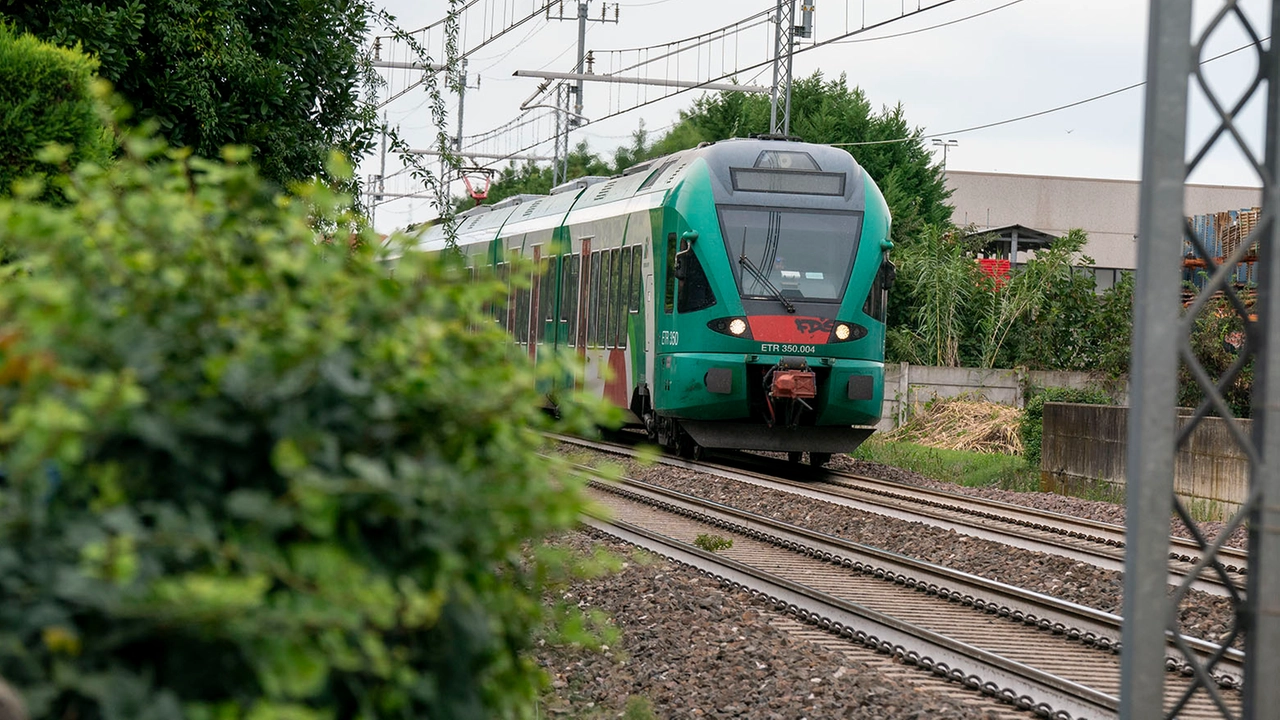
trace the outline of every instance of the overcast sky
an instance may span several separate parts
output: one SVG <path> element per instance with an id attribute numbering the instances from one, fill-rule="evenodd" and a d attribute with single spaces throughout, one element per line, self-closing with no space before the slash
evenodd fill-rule
<path id="1" fill-rule="evenodd" d="M 946 157 L 948 169 L 1101 178 L 1139 179 L 1145 86 L 1031 119 L 968 132 L 959 131 L 1062 106 L 1130 86 L 1146 80 L 1147 0 L 855 0 L 817 0 L 814 41 L 822 42 L 906 12 L 909 16 L 831 44 L 795 56 L 795 76 L 806 76 L 820 69 L 831 78 L 845 72 L 851 85 L 861 86 L 874 106 L 902 104 L 909 122 L 928 134 L 956 140 Z M 577 21 L 549 21 L 540 15 L 475 52 L 469 60 L 470 79 L 481 87 L 466 94 L 463 137 L 484 133 L 521 117 L 520 104 L 536 92 L 539 79 L 511 77 L 515 70 L 573 71 L 577 45 Z M 772 0 L 621 0 L 618 24 L 589 22 L 585 46 L 597 56 L 596 73 L 609 73 L 644 53 L 612 54 L 607 50 L 655 46 L 708 32 L 774 7 Z M 583 112 L 593 123 L 571 134 L 572 143 L 585 139 L 601 155 L 624 143 L 642 120 L 654 132 L 669 127 L 701 91 L 687 92 L 625 113 L 627 108 L 670 92 L 662 88 L 587 83 Z M 761 24 L 737 34 L 736 40 L 703 45 L 703 52 L 679 55 L 678 77 L 703 79 L 765 61 L 772 56 L 772 25 Z M 470 49 L 540 4 L 537 0 L 480 0 L 464 15 L 464 49 Z M 386 105 L 388 119 L 414 147 L 430 147 L 433 129 L 427 96 L 419 88 Z M 1256 71 L 1256 54 L 1250 49 L 1204 65 L 1205 74 L 1226 103 L 1233 103 Z M 508 153 L 547 138 L 529 153 L 552 154 L 550 120 L 540 120 L 470 147 L 475 151 Z M 1224 145 L 1191 179 L 1197 182 L 1232 185 L 1259 184 L 1237 153 Z M 449 5 L 443 0 L 384 0 L 383 5 L 407 31 L 442 19 Z M 376 224 L 384 231 L 435 216 L 428 200 L 404 199 L 380 205 Z M 1204 48 L 1203 59 L 1247 45 L 1248 38 L 1231 19 Z M 1195 89 L 1190 134 L 1201 140 L 1213 130 L 1207 107 Z M 677 77 L 675 58 L 619 74 Z M 1241 3 L 1263 38 L 1269 34 L 1262 0 Z M 770 66 L 738 72 L 738 83 L 768 86 L 772 80 Z M 1262 102 L 1247 107 L 1240 121 L 1256 145 Z M 390 71 L 386 98 L 419 75 L 413 71 Z M 1198 23 L 1206 23 L 1222 3 L 1202 0 L 1196 4 Z M 435 59 L 442 57 L 438 30 L 419 35 Z M 406 174 L 387 181 L 387 191 L 407 192 L 413 189 Z M 450 136 L 455 132 L 457 97 L 446 92 Z M 603 3 L 612 19 L 614 3 L 589 0 L 589 17 L 599 18 Z M 403 47 L 386 42 L 382 59 L 405 59 Z M 377 172 L 377 157 L 361 164 L 363 174 Z M 576 15 L 576 1 L 565 2 L 564 15 Z M 388 176 L 401 167 L 389 158 Z"/>

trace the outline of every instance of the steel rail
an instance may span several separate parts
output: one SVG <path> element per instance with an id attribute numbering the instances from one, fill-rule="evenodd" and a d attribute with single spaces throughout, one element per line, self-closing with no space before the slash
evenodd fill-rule
<path id="1" fill-rule="evenodd" d="M 1057 633 L 1100 649 L 1119 652 L 1122 617 L 1043 594 L 787 523 L 747 511 L 634 479 L 624 477 L 619 481 L 592 481 L 595 487 L 681 514 L 879 578 L 953 600 L 1010 620 Z M 1239 651 L 1185 635 L 1178 637 L 1168 631 L 1167 667 L 1182 673 L 1189 669 L 1178 643 L 1194 652 L 1201 663 L 1221 654 L 1214 679 L 1224 687 L 1240 687 L 1244 655 Z"/>
<path id="2" fill-rule="evenodd" d="M 765 597 L 778 607 L 878 651 L 893 654 L 910 663 L 994 695 L 1007 697 L 1014 703 L 1046 716 L 1061 719 L 1115 716 L 1120 702 L 1117 698 L 904 621 L 802 585 L 773 574 L 619 520 L 583 519 L 584 524 L 693 568 L 731 586 Z"/>
<path id="3" fill-rule="evenodd" d="M 883 493 L 863 492 L 855 484 L 831 483 L 841 491 L 824 490 L 811 482 L 791 480 L 722 464 L 660 456 L 654 461 L 673 467 L 710 474 L 719 477 L 880 515 L 913 522 L 919 522 L 967 535 L 1024 549 L 1068 558 L 1107 570 L 1121 572 L 1124 568 L 1124 549 L 1110 544 L 1091 542 L 1085 533 L 1078 531 L 1073 534 L 1043 531 L 1039 535 L 1027 532 L 1027 526 L 999 514 L 973 508 L 990 507 L 989 501 L 964 495 L 938 492 L 946 501 L 945 507 L 933 507 L 929 501 L 914 501 L 909 498 L 893 498 Z M 1220 596 L 1228 596 L 1231 592 L 1210 569 L 1204 569 L 1190 585 L 1194 589 Z M 634 451 L 625 445 L 554 435 L 556 440 L 614 454 L 633 455 Z M 1195 563 L 1187 560 L 1184 566 L 1170 566 L 1168 584 L 1178 586 Z M 894 489 L 919 489 L 893 482 Z M 1063 523 L 1069 523 L 1077 519 L 1062 515 Z M 1063 536 L 1082 542 L 1062 542 Z"/>

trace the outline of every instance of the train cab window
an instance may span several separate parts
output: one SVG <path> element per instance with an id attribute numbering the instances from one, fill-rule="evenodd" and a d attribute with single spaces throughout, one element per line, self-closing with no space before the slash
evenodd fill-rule
<path id="1" fill-rule="evenodd" d="M 602 253 L 597 251 L 591 254 L 591 269 L 587 316 L 588 323 L 587 338 L 587 346 L 592 347 L 598 346 L 599 336 L 598 321 L 598 312 L 600 296 L 601 261 Z"/>
<path id="2" fill-rule="evenodd" d="M 618 258 L 615 269 L 610 322 L 612 330 L 611 337 L 613 346 L 620 348 L 626 347 L 627 301 L 631 276 L 631 266 L 633 259 L 632 247 L 625 247 L 614 251 Z"/>
<path id="3" fill-rule="evenodd" d="M 535 317 L 537 342 L 541 343 L 547 340 L 547 326 L 555 324 L 556 276 L 556 261 L 555 257 L 543 258 L 540 262 L 540 273 L 538 293 L 538 304 L 539 310 Z M 554 330 L 550 339 L 554 342 Z"/>
<path id="4" fill-rule="evenodd" d="M 676 274 L 678 281 L 678 312 L 682 313 L 693 312 L 714 306 L 717 301 L 703 268 L 692 247 L 685 241 L 683 247 L 676 257 Z"/>
<path id="5" fill-rule="evenodd" d="M 862 214 L 830 211 L 722 206 L 719 211 L 721 230 L 742 297 L 765 298 L 781 295 L 792 300 L 838 302 L 843 295 L 850 276 L 861 233 Z"/>
<path id="6" fill-rule="evenodd" d="M 629 313 L 634 314 L 639 313 L 641 307 L 643 295 L 643 245 L 634 245 L 633 250 L 633 261 L 631 271 L 631 276 L 629 306 Z"/>
<path id="7" fill-rule="evenodd" d="M 669 315 L 674 311 L 676 283 L 675 272 L 675 266 L 677 250 L 677 234 L 673 232 L 667 235 L 666 257 L 664 312 Z"/>
<path id="8" fill-rule="evenodd" d="M 576 346 L 578 302 L 579 298 L 580 256 L 576 254 L 566 255 L 562 256 L 561 296 L 560 300 L 559 323 L 561 327 L 566 329 L 568 347 Z"/>
<path id="9" fill-rule="evenodd" d="M 881 265 L 874 279 L 866 301 L 863 308 L 863 312 L 870 317 L 882 323 L 886 321 L 888 298 L 888 291 L 893 282 L 894 277 L 896 273 L 896 269 L 892 263 L 886 260 Z"/>

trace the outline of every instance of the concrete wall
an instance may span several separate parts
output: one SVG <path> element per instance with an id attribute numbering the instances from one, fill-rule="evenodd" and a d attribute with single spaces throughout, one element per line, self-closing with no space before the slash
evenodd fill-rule
<path id="1" fill-rule="evenodd" d="M 885 432 L 890 431 L 905 422 L 925 404 L 934 399 L 964 396 L 1023 408 L 1027 391 L 1033 387 L 1066 387 L 1082 389 L 1104 388 L 1119 396 L 1118 401 L 1127 404 L 1127 388 L 1124 382 L 1112 383 L 1116 388 L 1107 387 L 1107 379 L 1091 373 L 1056 371 L 1028 371 L 1023 368 L 1011 369 L 987 369 L 919 366 L 902 363 L 885 366 L 884 408 L 879 429 Z"/>
<path id="2" fill-rule="evenodd" d="M 1042 490 L 1075 494 L 1100 488 L 1122 497 L 1126 486 L 1126 464 L 1128 408 L 1124 407 L 1049 403 L 1045 405 L 1041 466 Z M 1196 516 L 1202 519 L 1225 519 L 1239 509 L 1247 494 L 1248 460 L 1228 433 L 1226 422 L 1218 418 L 1206 418 L 1197 427 L 1176 457 L 1174 482 L 1175 490 Z M 1239 420 L 1246 434 L 1251 432 L 1251 420 Z"/>
<path id="3" fill-rule="evenodd" d="M 1019 224 L 1058 236 L 1073 228 L 1085 229 L 1089 239 L 1083 254 L 1093 257 L 1096 267 L 1135 268 L 1139 194 L 1140 182 L 1134 181 L 955 171 L 948 171 L 945 179 L 947 187 L 952 190 L 953 221 L 961 226 L 973 224 L 981 228 Z M 1187 216 L 1258 206 L 1262 200 L 1260 188 L 1204 185 L 1188 185 L 1184 210 Z"/>

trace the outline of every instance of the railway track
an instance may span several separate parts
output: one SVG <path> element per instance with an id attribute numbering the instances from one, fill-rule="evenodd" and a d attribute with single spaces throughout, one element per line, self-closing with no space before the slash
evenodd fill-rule
<path id="1" fill-rule="evenodd" d="M 837 471 L 801 468 L 765 457 L 744 454 L 707 461 L 689 461 L 663 455 L 657 462 L 885 516 L 922 523 L 1024 549 L 1066 557 L 1107 570 L 1124 571 L 1124 527 L 983 498 L 918 487 Z M 1191 588 L 1222 597 L 1231 594 L 1227 582 L 1242 590 L 1247 566 L 1247 552 L 1232 547 L 1219 550 L 1220 568 L 1199 566 L 1203 557 L 1194 541 L 1171 536 L 1170 549 L 1169 583 L 1175 585 L 1194 574 Z M 557 436 L 557 440 L 608 453 L 634 457 L 635 449 L 625 444 Z"/>
<path id="2" fill-rule="evenodd" d="M 764 598 L 776 608 L 848 642 L 886 654 L 981 693 L 1042 716 L 1064 719 L 1114 717 L 1118 708 L 1120 619 L 1114 615 L 855 543 L 645 483 L 625 479 L 617 483 L 593 482 L 592 494 L 617 520 L 587 519 L 593 527 L 711 575 L 727 585 Z M 1215 690 L 1222 702 L 1238 711 L 1241 654 L 1183 636 L 1179 639 L 1203 660 L 1216 652 L 1226 654 L 1217 667 Z M 1186 667 L 1171 635 L 1168 656 L 1167 706 L 1177 702 L 1189 684 Z M 1202 689 L 1182 708 L 1179 718 L 1218 717 L 1219 709 Z M 698 536 L 709 533 L 729 537 L 734 544 L 716 554 L 694 545 Z"/>

